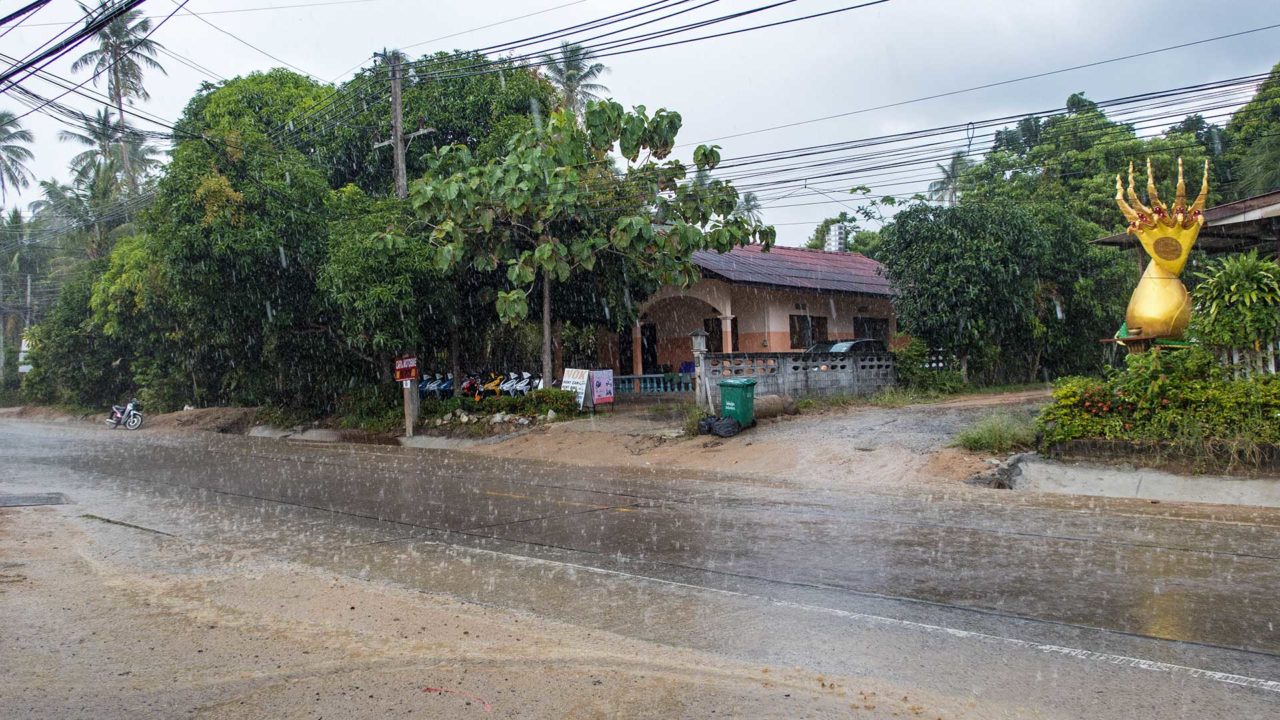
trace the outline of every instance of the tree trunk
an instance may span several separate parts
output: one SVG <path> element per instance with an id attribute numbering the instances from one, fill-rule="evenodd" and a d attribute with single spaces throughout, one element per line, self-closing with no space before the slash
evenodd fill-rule
<path id="1" fill-rule="evenodd" d="M 460 361 L 460 342 L 458 324 L 455 322 L 450 329 L 449 346 L 449 357 L 450 371 L 453 376 L 453 388 L 455 395 L 460 395 L 460 389 L 462 382 L 462 375 Z"/>
<path id="2" fill-rule="evenodd" d="M 542 288 L 542 351 L 541 356 L 544 387 L 550 387 L 554 379 L 554 369 L 552 359 L 551 294 L 551 279 L 549 273 L 544 270 Z"/>
<path id="3" fill-rule="evenodd" d="M 126 129 L 125 116 L 123 108 L 124 101 L 117 67 L 119 58 L 115 58 L 117 62 L 113 64 L 113 70 L 116 108 L 118 112 L 119 144 L 121 153 L 122 169 L 127 187 L 131 191 L 136 190 L 126 136 Z"/>

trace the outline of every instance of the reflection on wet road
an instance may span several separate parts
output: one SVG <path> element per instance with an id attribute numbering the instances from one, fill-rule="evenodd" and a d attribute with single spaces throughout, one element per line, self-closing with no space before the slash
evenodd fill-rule
<path id="1" fill-rule="evenodd" d="M 489 551 L 555 563 L 554 578 L 581 568 L 843 612 L 1040 642 L 1079 643 L 1185 663 L 1208 658 L 1230 672 L 1275 678 L 1280 639 L 1273 620 L 1280 608 L 1280 513 L 1237 508 L 1186 507 L 958 488 L 947 492 L 819 492 L 788 484 L 674 473 L 592 469 L 486 458 L 445 451 L 307 445 L 240 437 L 131 435 L 0 422 L 0 451 L 23 471 L 16 489 L 143 496 L 185 507 L 187 531 L 270 537 L 291 557 L 329 562 L 403 583 L 528 609 L 575 606 L 551 585 L 508 595 L 491 576 L 479 586 L 449 579 L 441 565 L 467 551 Z M 325 514 L 337 514 L 368 530 L 332 546 L 319 542 Z M 230 509 L 256 507 L 258 527 L 227 519 Z M 631 605 L 644 608 L 646 591 L 632 589 Z M 623 621 L 603 615 L 594 621 L 611 628 Z M 396 550 L 392 561 L 370 552 Z M 663 619 L 679 628 L 678 612 Z"/>

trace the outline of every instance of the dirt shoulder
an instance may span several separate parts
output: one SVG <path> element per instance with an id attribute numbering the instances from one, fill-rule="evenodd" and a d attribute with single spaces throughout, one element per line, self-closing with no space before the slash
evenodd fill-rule
<path id="1" fill-rule="evenodd" d="M 396 589 L 293 564 L 264 560 L 73 515 L 74 510 L 48 507 L 0 510 L 0 658 L 0 716 L 32 718 L 93 718 L 184 717 L 207 718 L 512 718 L 823 717 L 964 716 L 877 682 L 820 676 L 795 669 L 760 667 L 427 594 Z"/>
<path id="2" fill-rule="evenodd" d="M 1046 390 L 970 395 L 935 403 L 893 408 L 866 406 L 822 411 L 765 420 L 738 436 L 727 439 L 680 436 L 677 424 L 660 412 L 634 408 L 539 428 L 511 439 L 463 448 L 470 452 L 512 459 L 524 458 L 591 466 L 636 466 L 719 472 L 786 479 L 810 485 L 835 486 L 869 483 L 955 484 L 988 467 L 988 457 L 948 446 L 960 429 L 993 412 L 1033 413 L 1050 398 Z"/>

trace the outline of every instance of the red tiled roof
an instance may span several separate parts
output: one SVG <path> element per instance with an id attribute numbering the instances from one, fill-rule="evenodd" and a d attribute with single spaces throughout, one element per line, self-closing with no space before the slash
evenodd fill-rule
<path id="1" fill-rule="evenodd" d="M 766 253 L 759 245 L 748 245 L 723 254 L 712 251 L 697 251 L 691 260 L 707 274 L 718 276 L 730 281 L 827 291 L 848 292 L 889 296 L 892 291 L 881 264 L 859 253 L 845 252 L 830 252 L 800 248 L 776 246 Z"/>

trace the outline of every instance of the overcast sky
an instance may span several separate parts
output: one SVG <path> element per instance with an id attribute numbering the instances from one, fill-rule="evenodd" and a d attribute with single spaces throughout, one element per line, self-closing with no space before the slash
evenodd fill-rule
<path id="1" fill-rule="evenodd" d="M 688 143 L 887 104 L 1279 23 L 1280 4 L 1272 0 L 894 0 L 886 3 L 815 20 L 670 48 L 607 58 L 611 71 L 603 80 L 619 102 L 678 110 L 685 120 L 679 141 Z M 583 22 L 644 4 L 641 0 L 518 0 L 409 2 L 393 0 L 319 0 L 308 7 L 226 12 L 305 4 L 298 0 L 191 0 L 186 6 L 222 29 L 326 81 L 344 79 L 376 49 L 409 46 L 456 33 L 462 34 L 407 49 L 411 56 L 438 50 L 482 47 Z M 1077 90 L 1096 100 L 1263 72 L 1280 60 L 1280 28 L 1195 47 L 889 109 L 720 140 L 724 158 L 1055 108 Z M 174 52 L 228 78 L 281 64 L 182 12 L 161 27 L 153 37 Z M 765 203 L 765 219 L 777 225 L 781 243 L 801 245 L 821 219 L 846 208 L 848 195 L 825 196 L 807 191 Z M 149 74 L 147 111 L 173 121 L 205 76 L 162 55 L 168 75 Z M 25 54 L 80 14 L 73 0 L 56 0 L 0 41 L 4 54 Z M 39 178 L 67 178 L 66 163 L 77 150 L 57 140 L 58 121 L 34 114 L 24 122 L 36 134 L 34 170 Z M 698 35 L 852 5 L 854 0 L 801 0 L 764 13 L 693 33 Z M 765 0 L 724 0 L 682 17 L 701 19 L 768 4 Z M 142 6 L 147 15 L 165 15 L 174 8 L 173 0 L 151 0 Z M 875 190 L 902 195 L 924 188 L 928 180 L 908 180 L 907 185 Z M 37 196 L 32 190 L 5 198 L 6 206 L 25 205 Z M 22 113 L 27 109 L 4 96 L 0 108 Z M 70 77 L 69 60 L 53 66 L 54 72 Z M 470 30 L 531 13 L 539 14 L 479 30 Z M 68 103 L 92 112 L 89 101 L 69 98 Z M 47 96 L 50 87 L 33 80 L 29 87 Z"/>

